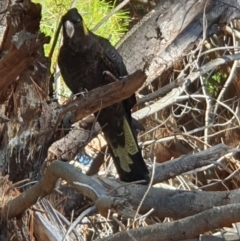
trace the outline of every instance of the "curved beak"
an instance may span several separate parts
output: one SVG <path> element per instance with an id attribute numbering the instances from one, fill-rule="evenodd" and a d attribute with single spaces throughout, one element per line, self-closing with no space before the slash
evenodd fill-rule
<path id="1" fill-rule="evenodd" d="M 70 38 L 72 38 L 72 37 L 74 34 L 74 27 L 73 23 L 68 20 L 64 23 L 64 24 L 66 31 L 67 36 Z"/>

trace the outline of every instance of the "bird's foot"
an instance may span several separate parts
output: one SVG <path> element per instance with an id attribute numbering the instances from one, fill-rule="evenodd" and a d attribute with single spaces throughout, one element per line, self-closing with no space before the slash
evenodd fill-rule
<path id="1" fill-rule="evenodd" d="M 115 77 L 112 73 L 108 71 L 104 71 L 103 74 L 104 78 L 107 80 L 108 80 L 109 83 L 111 83 L 119 81 L 119 79 Z"/>
<path id="2" fill-rule="evenodd" d="M 85 89 L 84 90 L 73 95 L 73 97 L 77 97 L 82 96 L 83 97 L 87 96 L 88 91 L 89 90 Z"/>

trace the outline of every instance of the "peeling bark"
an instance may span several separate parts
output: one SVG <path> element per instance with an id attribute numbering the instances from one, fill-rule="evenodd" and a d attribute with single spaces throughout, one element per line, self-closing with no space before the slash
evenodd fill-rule
<path id="1" fill-rule="evenodd" d="M 16 181 L 33 176 L 33 166 L 39 165 L 38 161 L 44 146 L 44 138 L 37 139 L 38 134 L 44 130 L 47 126 L 44 107 L 46 106 L 46 98 L 48 94 L 48 60 L 43 55 L 43 44 L 50 40 L 39 32 L 39 27 L 41 15 L 41 8 L 39 4 L 33 4 L 28 0 L 24 0 L 21 4 L 17 2 L 12 2 L 5 8 L 6 12 L 1 17 L 1 23 L 5 24 L 2 28 L 4 31 L 1 46 L 0 73 L 1 77 L 0 84 L 0 101 L 2 105 L 0 110 L 0 114 L 9 118 L 9 121 L 0 125 L 0 131 L 2 134 L 0 140 L 0 164 L 5 172 L 9 173 L 11 180 Z"/>
<path id="2" fill-rule="evenodd" d="M 84 129 L 93 129 L 75 127 L 69 132 L 64 129 L 64 119 L 67 112 L 61 115 L 61 110 L 70 106 L 76 120 L 80 119 L 87 115 L 128 96 L 145 81 L 145 76 L 141 73 L 134 86 L 130 83 L 133 79 L 120 81 L 88 93 L 86 98 L 74 100 L 65 106 L 60 107 L 57 103 L 51 103 L 47 101 L 49 84 L 49 62 L 44 56 L 42 49 L 43 44 L 49 40 L 39 32 L 39 25 L 41 8 L 38 4 L 34 4 L 27 0 L 23 0 L 21 4 L 13 1 L 10 9 L 7 1 L 0 2 L 0 10 L 5 11 L 0 16 L 1 49 L 0 64 L 0 113 L 0 172 L 9 174 L 9 178 L 14 182 L 29 177 L 36 180 L 41 174 L 41 168 L 45 160 L 72 159 L 78 151 L 82 147 L 92 138 L 92 133 L 86 133 Z M 148 83 L 170 68 L 176 60 L 182 58 L 202 40 L 203 31 L 202 22 L 203 10 L 207 0 L 164 0 L 152 12 L 147 15 L 140 26 L 118 49 L 122 54 L 130 72 L 140 68 L 144 69 L 148 75 Z M 73 187 L 91 200 L 100 214 L 107 215 L 108 209 L 126 217 L 134 218 L 136 210 L 148 187 L 132 184 L 124 184 L 108 178 L 91 178 L 79 172 L 67 163 L 59 162 L 53 162 L 46 168 L 41 180 L 37 184 L 10 201 L 4 207 L 4 217 L 11 218 L 22 213 L 39 199 L 53 192 L 56 182 L 60 177 L 65 180 Z M 204 221 L 211 217 L 214 222 L 211 228 L 221 227 L 235 221 L 239 221 L 239 206 L 228 205 L 222 209 L 223 205 L 239 203 L 240 197 L 239 190 L 222 192 L 187 191 L 162 189 L 157 187 L 149 187 L 149 192 L 140 209 L 140 213 L 146 213 L 153 207 L 153 214 L 160 218 L 168 217 L 181 218 L 203 212 L 197 217 Z M 191 170 L 215 163 L 216 159 L 232 151 L 236 151 L 224 146 L 219 145 L 202 152 L 185 156 L 156 166 L 156 172 L 153 183 L 169 179 Z M 149 239 L 149 232 L 154 232 L 152 239 L 158 240 L 160 230 L 167 235 L 172 235 L 172 240 L 179 239 L 173 231 L 181 233 L 181 238 L 192 238 L 199 234 L 197 223 L 193 216 L 185 220 L 171 223 L 172 227 L 168 229 L 167 225 L 151 226 L 146 229 L 130 231 L 138 240 Z M 206 35 L 218 32 L 217 23 L 225 23 L 236 17 L 238 13 L 235 8 L 239 9 L 240 1 L 221 0 L 221 4 L 217 1 L 210 1 L 206 9 L 206 14 L 208 21 L 208 28 Z M 19 234 L 18 239 L 28 238 L 13 222 L 13 226 Z M 159 103 L 155 102 L 156 112 L 152 106 L 147 106 L 151 114 L 159 111 Z M 128 234 L 124 233 L 112 238 L 129 239 Z M 88 173 L 96 172 L 101 162 L 98 162 Z M 207 222 L 203 222 L 201 232 L 208 231 Z M 147 101 L 160 96 L 161 92 L 147 97 Z M 239 178 L 236 174 L 231 180 L 239 182 Z M 173 91 L 173 97 L 168 99 L 172 101 L 178 95 Z M 228 215 L 226 221 L 221 214 L 221 209 L 224 215 Z M 118 86 L 118 93 L 114 92 L 114 86 Z M 194 222 L 194 227 L 185 231 Z M 230 216 L 230 211 L 234 211 L 234 216 Z M 98 104 L 100 97 L 103 105 Z M 21 227 L 26 228 L 26 221 Z M 95 125 L 97 132 L 101 129 Z M 179 135 L 172 133 L 175 138 Z M 212 206 L 219 206 L 218 210 Z M 218 164 L 225 169 L 229 168 Z M 200 69 L 196 74 L 200 75 Z M 167 102 L 163 99 L 166 107 Z M 63 124 L 63 129 L 59 128 Z M 181 228 L 181 224 L 186 225 Z"/>
<path id="3" fill-rule="evenodd" d="M 218 25 L 229 23 L 232 20 L 239 17 L 239 12 L 235 10 L 240 8 L 240 1 L 238 0 L 209 1 L 205 0 L 165 0 L 159 2 L 155 9 L 148 14 L 134 29 L 118 44 L 118 50 L 123 57 L 124 60 L 130 73 L 134 72 L 137 69 L 145 69 L 147 76 L 146 84 L 148 84 L 173 66 L 173 65 L 177 60 L 182 58 L 190 51 L 197 46 L 202 39 L 203 35 L 203 25 L 202 21 L 205 4 L 209 3 L 206 8 L 207 26 L 206 36 L 208 36 L 219 31 Z"/>

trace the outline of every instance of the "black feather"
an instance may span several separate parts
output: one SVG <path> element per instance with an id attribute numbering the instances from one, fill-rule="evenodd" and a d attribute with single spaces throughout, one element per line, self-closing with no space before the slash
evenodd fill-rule
<path id="1" fill-rule="evenodd" d="M 85 89 L 89 90 L 108 84 L 109 80 L 103 76 L 104 71 L 109 71 L 118 78 L 128 75 L 128 73 L 121 57 L 117 51 L 110 43 L 107 39 L 96 35 L 89 31 L 85 25 L 82 18 L 75 8 L 68 11 L 62 18 L 63 32 L 63 43 L 58 58 L 58 62 L 62 76 L 66 84 L 74 94 L 82 91 Z M 148 181 L 148 170 L 143 158 L 135 136 L 132 129 L 131 109 L 136 102 L 135 93 L 131 97 L 121 102 L 103 109 L 95 114 L 101 126 L 106 139 L 117 170 L 121 180 L 127 182 L 140 180 L 144 180 Z"/>

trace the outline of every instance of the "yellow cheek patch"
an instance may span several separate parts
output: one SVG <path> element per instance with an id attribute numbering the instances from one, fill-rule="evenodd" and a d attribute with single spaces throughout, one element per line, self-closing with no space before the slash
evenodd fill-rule
<path id="1" fill-rule="evenodd" d="M 131 129 L 125 117 L 124 116 L 123 123 L 123 133 L 125 141 L 125 146 L 123 147 L 119 146 L 116 148 L 114 148 L 110 142 L 111 149 L 112 147 L 113 154 L 119 158 L 121 168 L 126 172 L 130 172 L 131 170 L 129 165 L 133 164 L 133 162 L 129 154 L 132 155 L 136 154 L 139 151 L 135 140 Z"/>
<path id="2" fill-rule="evenodd" d="M 88 35 L 89 33 L 89 32 L 85 24 L 83 23 L 82 22 L 83 26 L 83 30 L 85 35 Z"/>

